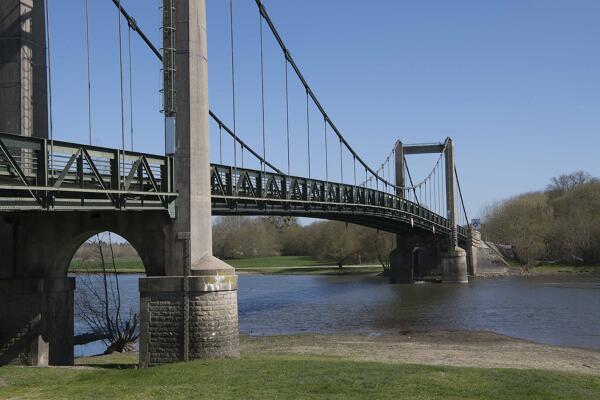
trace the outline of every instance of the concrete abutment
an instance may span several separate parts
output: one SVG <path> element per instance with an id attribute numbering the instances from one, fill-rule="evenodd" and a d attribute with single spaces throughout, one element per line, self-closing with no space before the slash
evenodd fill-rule
<path id="1" fill-rule="evenodd" d="M 20 279 L 0 280 L 0 358 L 0 365 L 12 364 L 32 366 L 63 365 L 73 365 L 73 299 L 75 283 L 74 278 L 55 278 L 53 279 Z"/>

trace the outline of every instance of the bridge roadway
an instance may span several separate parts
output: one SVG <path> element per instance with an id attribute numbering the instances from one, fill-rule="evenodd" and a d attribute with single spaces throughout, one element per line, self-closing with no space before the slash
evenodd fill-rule
<path id="1" fill-rule="evenodd" d="M 173 200 L 178 196 L 173 190 L 173 157 L 132 152 L 109 148 L 0 133 L 0 212 L 35 211 L 85 211 L 104 210 L 135 211 L 164 210 L 174 215 Z M 310 217 L 349 222 L 399 234 L 414 230 L 435 235 L 448 236 L 451 230 L 448 220 L 428 209 L 394 194 L 371 188 L 233 166 L 211 164 L 211 199 L 213 215 L 272 215 Z M 467 230 L 459 226 L 459 241 L 467 241 Z"/>

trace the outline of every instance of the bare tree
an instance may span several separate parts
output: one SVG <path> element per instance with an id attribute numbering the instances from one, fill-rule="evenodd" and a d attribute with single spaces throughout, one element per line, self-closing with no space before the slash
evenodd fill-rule
<path id="1" fill-rule="evenodd" d="M 98 234 L 90 243 L 96 248 L 102 272 L 94 274 L 85 274 L 80 281 L 84 290 L 79 292 L 76 302 L 76 310 L 79 316 L 88 326 L 91 331 L 85 336 L 102 338 L 107 347 L 105 353 L 131 351 L 139 336 L 138 326 L 139 322 L 138 314 L 130 309 L 127 316 L 123 317 L 119 283 L 111 235 L 109 231 L 106 247 Z M 109 254 L 105 254 L 107 246 Z"/>
<path id="2" fill-rule="evenodd" d="M 563 174 L 557 177 L 552 178 L 550 184 L 546 187 L 547 191 L 551 194 L 559 194 L 563 192 L 571 190 L 577 187 L 577 186 L 592 182 L 595 180 L 589 173 L 582 171 L 578 171 L 568 174 Z"/>

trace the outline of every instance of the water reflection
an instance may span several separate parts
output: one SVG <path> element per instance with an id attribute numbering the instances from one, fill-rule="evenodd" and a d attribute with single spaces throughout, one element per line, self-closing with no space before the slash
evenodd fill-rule
<path id="1" fill-rule="evenodd" d="M 543 343 L 600 349 L 600 279 L 587 277 L 533 278 L 516 277 L 477 279 L 466 285 L 425 284 L 405 285 L 391 285 L 383 278 L 372 276 L 354 276 L 242 275 L 239 279 L 238 303 L 241 333 L 257 335 L 289 334 L 307 332 L 317 333 L 322 332 L 372 333 L 393 331 L 446 329 L 455 330 L 486 330 Z M 121 275 L 120 280 L 125 308 L 139 308 L 138 275 Z M 76 355 L 101 352 L 104 347 L 96 345 L 77 346 Z M 76 334 L 84 329 L 83 322 L 76 320 Z"/>

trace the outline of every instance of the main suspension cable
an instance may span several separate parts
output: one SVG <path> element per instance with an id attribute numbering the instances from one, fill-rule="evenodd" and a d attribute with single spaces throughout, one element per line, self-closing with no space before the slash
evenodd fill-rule
<path id="1" fill-rule="evenodd" d="M 466 219 L 465 223 L 469 225 L 469 220 L 467 215 L 461 188 L 459 179 L 456 166 L 455 164 L 454 169 L 455 176 L 456 178 L 457 186 L 461 203 L 463 210 L 465 220 Z"/>
<path id="2" fill-rule="evenodd" d="M 157 58 L 159 61 L 163 62 L 163 56 L 156 46 L 153 44 L 144 32 L 122 5 L 119 0 L 112 0 L 113 3 L 123 16 L 128 22 L 132 28 L 140 37 L 147 46 Z M 256 158 L 263 162 L 277 173 L 283 173 L 279 169 L 275 167 L 264 158 L 259 155 L 251 148 L 242 141 L 232 129 L 231 129 L 209 109 L 209 115 L 216 123 L 221 125 L 226 132 L 236 141 L 247 150 L 251 152 Z"/>
<path id="3" fill-rule="evenodd" d="M 372 174 L 378 176 L 380 180 L 384 181 L 372 168 L 367 165 L 364 161 L 349 144 L 335 125 L 328 116 L 325 110 L 308 84 L 287 48 L 269 15 L 266 10 L 265 6 L 261 0 L 255 0 L 261 14 L 267 23 L 276 40 L 281 48 L 287 55 L 289 63 L 304 87 L 305 87 L 314 103 L 324 117 L 325 122 L 329 124 L 334 132 L 346 147 L 352 155 L 356 157 L 359 162 Z"/>

